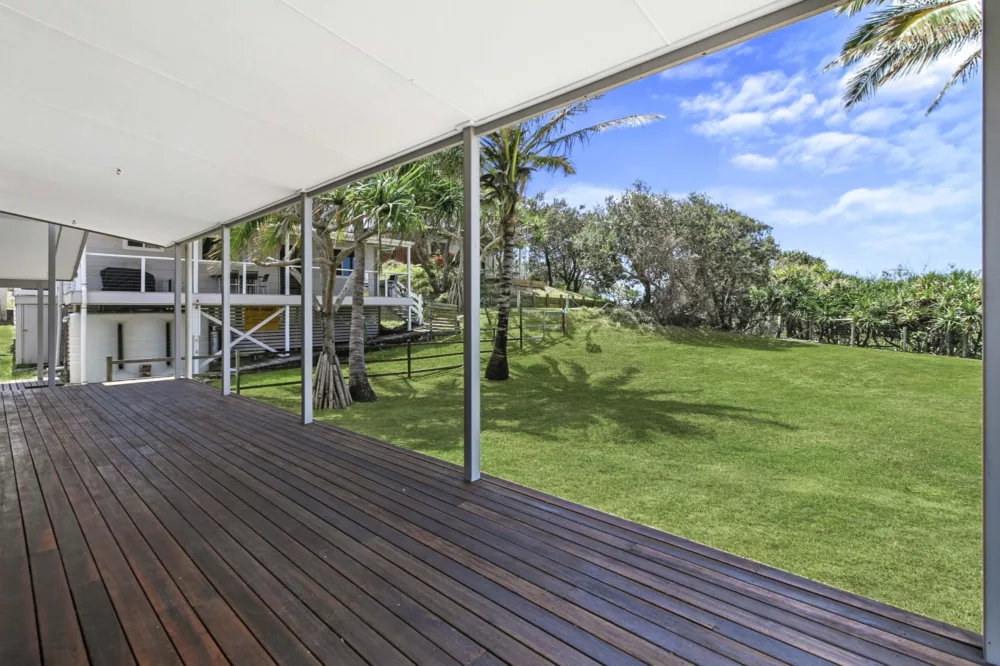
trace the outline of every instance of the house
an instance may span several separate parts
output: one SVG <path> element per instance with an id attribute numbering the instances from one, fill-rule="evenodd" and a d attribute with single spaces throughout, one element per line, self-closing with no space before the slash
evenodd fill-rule
<path id="1" fill-rule="evenodd" d="M 105 381 L 107 373 L 107 360 L 156 359 L 140 363 L 113 363 L 113 379 L 172 374 L 171 349 L 174 301 L 174 254 L 159 246 L 92 233 L 86 243 L 75 280 L 57 283 L 57 297 L 63 313 L 57 344 L 60 366 L 68 359 L 69 383 Z M 200 315 L 192 322 L 189 340 L 196 356 L 210 357 L 221 353 L 221 290 L 228 286 L 232 299 L 233 347 L 243 352 L 294 353 L 300 352 L 300 283 L 289 268 L 259 266 L 247 261 L 233 261 L 229 279 L 223 279 L 220 260 L 212 259 L 211 247 L 217 238 L 196 243 L 192 268 L 192 309 Z M 369 335 L 377 336 L 384 308 L 392 309 L 397 318 L 406 319 L 410 326 L 421 321 L 422 300 L 409 292 L 410 263 L 406 262 L 406 272 L 379 275 L 375 262 L 379 242 L 374 238 L 366 244 L 366 286 L 365 325 Z M 18 345 L 17 364 L 37 364 L 37 290 L 16 288 L 14 295 Z M 337 316 L 336 341 L 348 342 L 351 297 L 347 295 Z M 338 294 L 352 272 L 353 257 L 349 257 L 338 270 L 335 287 Z M 410 242 L 382 239 L 384 248 L 397 248 L 405 262 Z M 314 317 L 314 350 L 321 347 L 322 322 Z M 47 313 L 43 313 L 42 360 L 47 363 L 45 335 Z M 315 268 L 315 292 L 320 291 L 319 268 Z"/>

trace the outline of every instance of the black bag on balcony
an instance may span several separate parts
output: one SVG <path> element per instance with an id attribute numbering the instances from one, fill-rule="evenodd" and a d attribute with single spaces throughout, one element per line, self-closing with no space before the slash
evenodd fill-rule
<path id="1" fill-rule="evenodd" d="M 100 271 L 102 283 L 102 291 L 132 291 L 137 292 L 141 291 L 141 273 L 139 269 L 115 267 L 107 267 Z M 156 292 L 155 276 L 147 271 L 145 281 L 145 292 Z"/>

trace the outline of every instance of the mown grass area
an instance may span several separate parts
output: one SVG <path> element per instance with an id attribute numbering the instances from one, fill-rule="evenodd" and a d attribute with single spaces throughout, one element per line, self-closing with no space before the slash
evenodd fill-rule
<path id="1" fill-rule="evenodd" d="M 12 364 L 13 360 L 11 353 L 11 344 L 14 339 L 14 334 L 15 330 L 13 325 L 0 325 L 0 381 L 4 381 L 14 379 L 19 379 L 32 376 L 34 371 L 31 369 L 19 369 L 15 370 Z"/>
<path id="2" fill-rule="evenodd" d="M 519 352 L 512 344 L 511 381 L 482 383 L 482 461 L 483 471 L 908 609 L 976 630 L 980 627 L 980 371 L 980 361 L 818 345 L 676 329 L 657 331 L 620 327 L 590 311 L 570 316 L 569 336 L 554 335 Z M 372 380 L 380 401 L 317 415 L 320 419 L 451 461 L 462 461 L 462 371 L 454 371 Z M 297 411 L 298 387 L 248 390 L 246 395 Z M 244 385 L 296 376 L 290 371 L 246 378 Z M 370 366 L 371 373 L 405 368 L 405 364 L 380 363 Z M 414 368 L 442 365 L 457 358 L 414 362 Z"/>

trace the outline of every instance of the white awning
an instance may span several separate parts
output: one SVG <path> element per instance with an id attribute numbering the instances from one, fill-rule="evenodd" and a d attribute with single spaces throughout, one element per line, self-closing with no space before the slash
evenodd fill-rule
<path id="1" fill-rule="evenodd" d="M 314 192 L 459 140 L 458 128 L 469 125 L 488 129 L 699 55 L 834 5 L 825 0 L 512 0 L 500 3 L 477 0 L 141 0 L 0 0 L 0 39 L 6 56 L 0 62 L 0 210 L 165 246 L 287 201 L 302 191 Z"/>
<path id="2" fill-rule="evenodd" d="M 46 282 L 48 278 L 48 240 L 49 224 L 0 215 L 0 287 L 35 289 L 37 282 Z M 74 280 L 87 233 L 75 227 L 59 227 L 57 236 L 56 267 L 56 279 L 62 281 Z"/>

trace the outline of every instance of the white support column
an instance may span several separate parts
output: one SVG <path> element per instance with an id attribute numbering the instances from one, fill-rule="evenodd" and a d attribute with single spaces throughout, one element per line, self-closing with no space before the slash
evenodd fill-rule
<path id="1" fill-rule="evenodd" d="M 406 277 L 407 297 L 411 299 L 411 305 L 407 307 L 407 330 L 412 331 L 412 304 L 411 281 L 411 246 L 406 246 Z"/>
<path id="2" fill-rule="evenodd" d="M 231 288 L 230 231 L 229 227 L 224 226 L 222 230 L 222 260 L 221 273 L 223 277 L 221 293 L 221 320 L 222 324 L 221 341 L 222 374 L 221 381 L 221 389 L 224 396 L 230 395 L 231 391 Z"/>
<path id="3" fill-rule="evenodd" d="M 41 382 L 44 378 L 44 356 L 45 348 L 44 341 L 45 327 L 44 323 L 45 293 L 45 283 L 40 281 L 36 285 L 37 296 L 36 305 L 37 329 L 37 337 L 36 352 L 37 350 L 36 374 L 37 381 Z"/>
<path id="4" fill-rule="evenodd" d="M 246 262 L 241 262 L 241 289 L 240 293 L 244 295 L 247 293 L 247 266 Z"/>
<path id="5" fill-rule="evenodd" d="M 313 269 L 312 199 L 304 193 L 301 198 L 301 298 L 301 318 L 302 322 L 301 341 L 301 412 L 303 425 L 313 421 L 313 393 L 312 389 L 313 361 Z"/>
<path id="6" fill-rule="evenodd" d="M 87 375 L 87 328 L 88 306 L 87 261 L 87 255 L 86 246 L 84 246 L 81 256 L 79 268 L 81 300 L 80 315 L 80 340 L 79 353 L 80 361 L 79 365 L 80 369 L 80 384 L 86 384 L 88 380 Z"/>
<path id="7" fill-rule="evenodd" d="M 140 259 L 140 292 L 145 293 L 147 288 L 146 281 L 146 257 L 142 256 Z"/>
<path id="8" fill-rule="evenodd" d="M 479 352 L 480 326 L 479 315 L 480 293 L 480 200 L 479 187 L 480 175 L 479 142 L 473 127 L 463 129 L 463 183 L 464 193 L 463 232 L 463 280 L 464 286 L 463 309 L 464 319 L 463 370 L 464 392 L 464 476 L 466 481 L 473 482 L 480 478 L 480 356 Z"/>
<path id="9" fill-rule="evenodd" d="M 196 353 L 193 342 L 194 338 L 194 323 L 200 321 L 192 317 L 193 305 L 194 262 L 193 262 L 195 243 L 186 243 L 185 248 L 185 269 L 184 318 L 185 322 L 184 345 L 184 355 L 185 359 L 184 374 L 189 379 L 194 377 L 194 357 Z"/>
<path id="10" fill-rule="evenodd" d="M 48 379 L 48 387 L 55 388 L 56 379 L 58 328 L 58 310 L 59 304 L 56 295 L 56 259 L 58 243 L 58 230 L 56 224 L 50 223 L 48 231 L 48 330 L 47 353 L 49 366 Z"/>
<path id="11" fill-rule="evenodd" d="M 182 311 L 183 307 L 182 300 L 183 270 L 183 244 L 174 244 L 174 273 L 173 282 L 174 308 L 172 331 L 172 343 L 174 378 L 179 379 L 184 376 L 182 365 L 185 355 L 182 348 L 183 337 L 182 332 Z"/>
<path id="12" fill-rule="evenodd" d="M 982 209 L 983 223 L 983 488 L 983 624 L 985 662 L 992 665 L 1000 665 L 1000 9 L 994 2 L 983 2 L 983 9 L 983 172 L 982 177 L 983 199 Z"/>
<path id="13" fill-rule="evenodd" d="M 290 316 L 291 312 L 290 307 L 286 305 L 284 308 L 284 350 L 287 354 L 290 350 L 290 335 L 291 327 Z M 283 295 L 290 295 L 290 282 L 291 274 L 289 265 L 281 269 L 284 273 L 284 284 Z M 286 234 L 282 259 L 287 262 L 289 260 L 290 248 Z"/>

